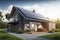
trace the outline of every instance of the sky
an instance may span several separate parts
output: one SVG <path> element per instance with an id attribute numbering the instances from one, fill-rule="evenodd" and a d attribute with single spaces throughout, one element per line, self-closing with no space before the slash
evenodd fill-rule
<path id="1" fill-rule="evenodd" d="M 35 10 L 35 12 L 40 14 L 44 16 L 49 18 L 50 19 L 55 19 L 59 18 L 60 20 L 60 0 L 0 0 L 0 11 L 2 11 L 3 15 L 7 14 L 5 13 L 10 13 L 10 12 L 12 8 L 12 6 L 17 6 L 15 7 L 23 8 L 30 11 Z M 4 17 L 4 18 L 5 18 L 6 17 Z"/>

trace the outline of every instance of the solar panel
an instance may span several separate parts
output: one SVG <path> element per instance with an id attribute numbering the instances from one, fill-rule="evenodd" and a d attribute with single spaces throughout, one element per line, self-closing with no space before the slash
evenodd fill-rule
<path id="1" fill-rule="evenodd" d="M 29 18 L 37 19 L 44 20 L 48 20 L 48 19 L 40 14 L 36 13 L 37 12 L 29 11 L 28 10 L 21 8 L 19 8 L 15 7 L 21 12 L 23 13 L 21 14 L 25 14 L 23 15 Z"/>
<path id="2" fill-rule="evenodd" d="M 36 13 L 35 12 L 26 10 L 22 8 L 19 9 L 24 13 L 22 14 L 26 15 L 26 16 L 31 18 L 40 19 L 47 20 L 47 18 L 46 18 L 40 14 Z"/>

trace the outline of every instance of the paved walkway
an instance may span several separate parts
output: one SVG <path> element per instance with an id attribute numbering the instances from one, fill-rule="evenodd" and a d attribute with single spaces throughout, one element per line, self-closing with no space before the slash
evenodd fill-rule
<path id="1" fill-rule="evenodd" d="M 9 33 L 10 34 L 11 34 L 19 38 L 22 38 L 24 40 L 47 40 L 49 39 L 44 39 L 37 36 L 41 36 L 49 34 L 50 33 L 46 33 L 36 34 L 21 34 Z"/>

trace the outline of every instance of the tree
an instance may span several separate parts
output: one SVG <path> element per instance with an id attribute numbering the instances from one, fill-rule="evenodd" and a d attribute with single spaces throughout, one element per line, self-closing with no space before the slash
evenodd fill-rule
<path id="1" fill-rule="evenodd" d="M 2 21 L 3 16 L 1 10 L 0 13 L 0 21 Z"/>
<path id="2" fill-rule="evenodd" d="M 57 20 L 55 20 L 56 25 L 57 26 L 55 27 L 60 29 L 60 19 L 57 18 Z"/>
<path id="3" fill-rule="evenodd" d="M 10 14 L 7 13 L 5 16 L 8 21 L 10 18 Z"/>
<path id="4" fill-rule="evenodd" d="M 0 10 L 0 17 L 3 18 L 2 12 Z"/>
<path id="5" fill-rule="evenodd" d="M 4 20 L 1 10 L 0 13 L 0 28 L 7 28 L 7 23 L 6 23 L 1 20 Z"/>
<path id="6" fill-rule="evenodd" d="M 3 20 L 5 20 L 4 17 Z"/>

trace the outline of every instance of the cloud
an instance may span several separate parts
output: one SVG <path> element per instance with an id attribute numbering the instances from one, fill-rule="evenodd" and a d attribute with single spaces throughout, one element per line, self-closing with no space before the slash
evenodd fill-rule
<path id="1" fill-rule="evenodd" d="M 41 7 L 37 4 L 36 4 L 32 6 L 23 6 L 24 9 L 29 10 L 39 10 L 40 8 Z"/>
<path id="2" fill-rule="evenodd" d="M 5 14 L 10 13 L 12 9 L 13 5 L 10 5 L 7 9 L 2 11 L 2 14 L 4 17 L 3 17 L 5 20 L 2 21 L 8 21 L 6 20 L 5 15 Z"/>
<path id="3" fill-rule="evenodd" d="M 0 10 L 1 12 L 3 11 L 1 10 Z"/>
<path id="4" fill-rule="evenodd" d="M 53 19 L 60 18 L 60 5 L 58 4 L 46 4 L 38 5 L 40 4 L 36 4 L 32 6 L 23 6 L 24 9 L 32 11 L 33 9 L 37 12 L 35 13 L 38 13 L 42 15 L 51 19 Z"/>
<path id="5" fill-rule="evenodd" d="M 51 3 L 49 4 L 40 4 L 42 5 L 38 4 L 33 5 L 27 6 L 29 5 L 24 6 L 26 5 L 23 6 L 17 5 L 17 7 L 20 7 L 30 11 L 35 10 L 35 12 L 40 14 L 51 19 L 53 19 L 60 18 L 60 3 Z M 12 9 L 13 5 L 11 5 L 5 10 L 3 10 L 3 14 L 5 19 L 5 15 L 7 13 L 10 13 L 11 9 Z M 2 10 L 1 9 L 1 11 L 2 11 Z M 5 21 L 6 21 L 7 20 L 5 20 Z"/>
<path id="6" fill-rule="evenodd" d="M 3 13 L 6 14 L 6 13 L 10 13 L 13 6 L 14 5 L 10 5 L 6 10 L 3 10 Z"/>

